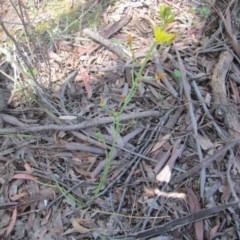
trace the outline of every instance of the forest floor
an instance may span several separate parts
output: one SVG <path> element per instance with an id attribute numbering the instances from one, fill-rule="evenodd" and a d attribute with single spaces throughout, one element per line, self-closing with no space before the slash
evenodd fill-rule
<path id="1" fill-rule="evenodd" d="M 1 0 L 0 25 L 0 185 L 0 239 L 64 239 L 162 239 L 166 240 L 177 239 L 240 239 L 240 123 L 239 119 L 240 87 L 240 20 L 240 2 L 236 0 L 215 1 L 173 0 L 63 1 L 23 1 Z M 159 9 L 164 4 L 170 6 L 175 20 L 167 25 L 167 31 L 177 36 L 173 43 L 154 45 L 154 29 L 161 21 Z"/>

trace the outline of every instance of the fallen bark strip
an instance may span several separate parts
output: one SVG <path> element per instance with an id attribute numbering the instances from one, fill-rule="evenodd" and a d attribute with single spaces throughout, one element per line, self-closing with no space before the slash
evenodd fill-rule
<path id="1" fill-rule="evenodd" d="M 219 60 L 214 69 L 211 84 L 214 97 L 214 105 L 216 106 L 215 113 L 216 117 L 223 121 L 228 130 L 228 131 L 231 136 L 238 137 L 240 133 L 239 134 L 240 127 L 238 114 L 238 110 L 236 104 L 235 106 L 228 97 L 227 95 L 226 84 L 226 77 L 228 72 L 231 67 L 232 61 L 233 61 L 233 57 L 231 53 L 227 51 L 226 51 L 220 54 Z"/>
<path id="2" fill-rule="evenodd" d="M 107 124 L 112 123 L 115 121 L 115 117 L 106 117 L 104 118 L 95 119 L 91 120 L 88 120 L 78 124 L 70 125 L 61 125 L 53 124 L 41 126 L 32 126 L 27 125 L 23 127 L 13 128 L 4 128 L 0 129 L 0 134 L 6 134 L 21 133 L 34 132 L 38 132 L 50 130 L 65 131 L 70 131 L 89 128 L 103 125 Z M 128 114 L 124 114 L 119 117 L 120 121 L 124 121 L 138 118 L 142 118 L 159 117 L 161 112 L 157 111 L 144 111 L 146 112 L 141 112 Z M 0 116 L 1 118 L 1 113 Z"/>

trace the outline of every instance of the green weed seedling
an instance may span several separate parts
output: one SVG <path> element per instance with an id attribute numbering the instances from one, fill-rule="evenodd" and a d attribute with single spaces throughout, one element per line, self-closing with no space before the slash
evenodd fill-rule
<path id="1" fill-rule="evenodd" d="M 211 12 L 211 8 L 208 6 L 201 6 L 203 7 L 191 8 L 190 11 L 192 13 L 196 13 L 204 17 L 208 16 Z"/>
<path id="2" fill-rule="evenodd" d="M 198 9 L 200 15 L 204 16 L 208 16 L 211 12 L 211 8 L 207 6 L 202 6 L 204 7 L 200 7 L 199 10 Z"/>
<path id="3" fill-rule="evenodd" d="M 180 72 L 178 69 L 175 69 L 174 72 L 174 77 L 180 79 L 182 76 L 181 70 Z"/>

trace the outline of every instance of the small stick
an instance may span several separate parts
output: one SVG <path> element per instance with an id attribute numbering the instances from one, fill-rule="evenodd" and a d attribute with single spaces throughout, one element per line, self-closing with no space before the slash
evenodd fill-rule
<path id="1" fill-rule="evenodd" d="M 188 106 L 188 110 L 190 115 L 193 128 L 194 138 L 195 138 L 197 150 L 200 162 L 204 161 L 203 160 L 203 155 L 199 140 L 197 120 L 194 113 L 194 108 L 191 97 L 190 90 L 191 92 L 191 87 L 187 80 L 185 67 L 184 66 L 178 50 L 176 46 L 175 45 L 175 49 L 178 61 L 182 76 L 182 82 L 185 95 Z M 206 180 L 206 171 L 204 167 L 202 167 L 200 175 L 201 182 L 200 185 L 200 192 L 201 198 L 204 198 L 204 188 Z"/>
<path id="2" fill-rule="evenodd" d="M 121 60 L 125 62 L 129 59 L 130 54 L 131 53 L 127 54 L 123 51 L 123 48 L 119 46 L 115 46 L 111 41 L 103 37 L 97 33 L 92 31 L 89 29 L 84 29 L 83 32 L 85 34 L 89 37 L 94 41 L 102 45 L 106 48 L 108 49 L 117 55 Z"/>
<path id="3" fill-rule="evenodd" d="M 78 124 L 70 125 L 61 125 L 53 124 L 41 126 L 25 126 L 17 128 L 5 128 L 0 129 L 0 134 L 8 134 L 19 133 L 34 132 L 38 132 L 50 130 L 63 131 L 71 131 L 88 128 L 99 126 L 107 124 L 112 123 L 115 121 L 115 117 L 103 117 L 105 118 L 101 118 L 90 120 L 88 120 Z M 145 112 L 140 112 L 128 114 L 124 114 L 119 117 L 121 122 L 122 121 L 131 120 L 131 119 L 140 118 L 159 117 L 161 112 L 157 111 L 147 111 Z"/>

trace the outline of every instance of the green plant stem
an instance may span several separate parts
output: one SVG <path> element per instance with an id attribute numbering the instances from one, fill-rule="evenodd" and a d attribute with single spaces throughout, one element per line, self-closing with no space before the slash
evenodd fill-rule
<path id="1" fill-rule="evenodd" d="M 126 107 L 132 100 L 135 95 L 137 90 L 139 86 L 140 81 L 142 77 L 143 70 L 145 69 L 147 63 L 150 59 L 154 50 L 158 43 L 154 42 L 148 52 L 144 60 L 144 61 L 141 65 L 136 77 L 133 81 L 132 87 L 129 93 L 126 98 L 122 107 L 120 110 L 120 114 L 122 114 L 124 111 Z M 132 78 L 133 76 L 133 68 L 132 70 Z"/>
<path id="2" fill-rule="evenodd" d="M 106 155 L 106 164 L 104 169 L 103 174 L 100 180 L 100 182 L 91 201 L 91 203 L 92 203 L 103 187 L 107 179 L 108 174 L 110 169 L 111 163 L 113 159 L 115 150 L 116 148 L 117 141 L 117 137 L 120 132 L 120 117 L 122 113 L 123 113 L 127 106 L 132 100 L 135 95 L 142 77 L 143 70 L 145 69 L 147 63 L 150 59 L 155 48 L 157 44 L 158 43 L 154 42 L 148 52 L 145 58 L 143 63 L 142 63 L 135 79 L 134 78 L 134 70 L 132 67 L 132 79 L 133 79 L 132 83 L 132 87 L 124 102 L 124 103 L 119 112 L 114 114 L 115 121 L 114 122 L 113 137 L 112 135 L 113 141 L 110 150 Z"/>
<path id="3" fill-rule="evenodd" d="M 52 175 L 53 178 L 56 184 L 55 187 L 53 184 L 53 187 L 57 188 L 65 198 L 71 202 L 76 204 L 80 207 L 85 207 L 85 204 L 78 199 L 76 198 L 65 189 L 65 188 L 60 185 L 54 175 Z"/>

